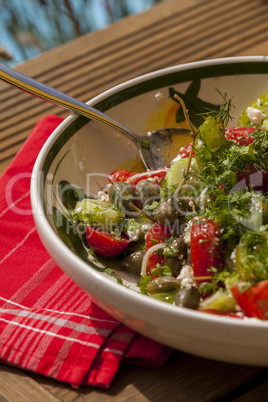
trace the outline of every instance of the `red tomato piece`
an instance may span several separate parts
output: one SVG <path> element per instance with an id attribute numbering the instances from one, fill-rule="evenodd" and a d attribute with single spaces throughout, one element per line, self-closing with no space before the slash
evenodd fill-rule
<path id="1" fill-rule="evenodd" d="M 268 320 L 268 280 L 264 280 L 260 282 L 244 291 L 240 290 L 239 285 L 234 286 L 231 290 L 238 304 L 243 311 L 247 317 L 253 317 L 258 318 L 264 320 Z"/>
<path id="2" fill-rule="evenodd" d="M 253 143 L 254 137 L 250 135 L 255 131 L 255 127 L 227 127 L 225 130 L 225 135 L 227 139 L 227 140 L 232 141 L 238 145 L 248 145 L 252 143 Z"/>
<path id="3" fill-rule="evenodd" d="M 117 181 L 122 181 L 126 182 L 132 186 L 135 189 L 136 184 L 140 181 L 144 179 L 154 179 L 154 180 L 157 184 L 161 184 L 165 177 L 166 176 L 167 168 L 162 168 L 164 169 L 154 170 L 148 171 L 140 173 L 132 172 L 125 170 L 116 170 L 111 173 L 108 175 L 108 179 L 111 184 L 115 183 Z"/>
<path id="4" fill-rule="evenodd" d="M 147 232 L 146 237 L 146 250 L 150 249 L 153 246 L 159 243 L 165 242 L 170 236 L 170 233 L 168 229 L 164 226 L 159 224 L 160 223 L 155 223 L 155 225 Z M 150 257 L 148 262 L 147 269 L 148 273 L 153 277 L 151 278 L 155 278 L 155 276 L 150 272 L 157 267 L 157 264 L 163 265 L 164 260 L 164 256 L 153 253 Z"/>
<path id="5" fill-rule="evenodd" d="M 86 231 L 86 237 L 87 241 L 90 246 L 95 251 L 99 254 L 106 257 L 119 255 L 127 248 L 130 243 L 129 239 L 126 236 L 122 235 L 118 238 L 114 236 L 108 232 L 101 231 L 91 226 L 87 226 Z"/>
<path id="6" fill-rule="evenodd" d="M 180 154 L 182 158 L 187 158 L 189 157 L 192 146 L 192 143 L 188 144 L 184 149 L 184 150 L 179 152 L 179 154 Z M 193 157 L 195 153 L 195 152 L 193 149 Z"/>
<path id="7" fill-rule="evenodd" d="M 167 227 L 164 226 L 156 222 L 149 230 L 146 235 L 146 250 L 147 250 L 158 243 L 160 243 L 164 242 L 170 237 L 170 233 Z"/>
<path id="8" fill-rule="evenodd" d="M 165 177 L 166 176 L 167 168 L 162 168 L 164 169 L 153 170 L 140 173 L 134 173 L 129 176 L 126 180 L 127 183 L 131 185 L 135 189 L 136 186 L 139 181 L 144 180 L 151 179 L 157 184 L 161 184 Z"/>
<path id="9" fill-rule="evenodd" d="M 130 176 L 135 174 L 136 173 L 132 173 L 127 170 L 115 170 L 108 175 L 108 179 L 111 184 L 115 183 L 117 181 L 126 181 Z"/>
<path id="10" fill-rule="evenodd" d="M 155 253 L 153 253 L 150 257 L 147 266 L 147 271 L 149 275 L 153 278 L 154 278 L 158 277 L 152 273 L 152 270 L 157 268 L 157 265 L 163 266 L 164 260 L 164 259 L 163 255 L 159 255 Z"/>
<path id="11" fill-rule="evenodd" d="M 219 249 L 218 245 L 219 241 L 219 230 L 218 226 L 215 221 L 204 218 L 194 218 L 193 220 L 191 232 L 191 256 L 192 266 L 194 273 L 195 278 L 196 277 L 212 275 L 210 271 L 211 267 L 217 267 L 219 263 Z"/>

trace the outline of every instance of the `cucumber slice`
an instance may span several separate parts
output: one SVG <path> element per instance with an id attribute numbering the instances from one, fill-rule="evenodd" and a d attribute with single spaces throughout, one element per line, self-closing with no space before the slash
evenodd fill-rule
<path id="1" fill-rule="evenodd" d="M 179 185 L 184 176 L 184 173 L 188 163 L 188 158 L 183 158 L 174 163 L 169 169 L 166 174 L 164 186 L 167 187 L 174 187 L 174 189 Z M 197 179 L 200 173 L 200 171 L 195 159 L 196 158 L 192 158 L 191 165 L 189 173 L 189 180 L 192 176 L 195 179 Z"/>
<path id="2" fill-rule="evenodd" d="M 100 227 L 106 231 L 110 231 L 122 221 L 125 217 L 124 213 L 114 208 L 110 204 L 97 200 L 85 198 L 83 200 L 77 203 L 74 212 L 73 218 L 77 220 L 86 224 L 93 225 Z"/>

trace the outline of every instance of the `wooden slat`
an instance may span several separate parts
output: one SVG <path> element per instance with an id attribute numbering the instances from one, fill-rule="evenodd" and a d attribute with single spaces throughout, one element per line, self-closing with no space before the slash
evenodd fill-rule
<path id="1" fill-rule="evenodd" d="M 60 400 L 54 395 L 24 373 L 18 370 L 13 367 L 5 366 L 0 363 L 0 398 L 1 402 L 28 402 L 32 401 L 45 402 L 59 402 Z"/>
<path id="2" fill-rule="evenodd" d="M 257 44 L 268 39 L 268 33 L 266 29 L 266 15 L 263 8 L 257 7 L 259 0 L 252 1 L 238 0 L 231 2 L 220 0 L 215 8 L 211 6 L 216 1 L 205 1 L 199 2 L 197 7 L 178 8 L 178 4 L 173 1 L 166 4 L 170 7 L 169 12 L 161 18 L 161 24 L 154 18 L 147 19 L 141 18 L 139 24 L 131 25 L 128 20 L 123 20 L 113 26 L 113 33 L 108 40 L 104 30 L 76 40 L 70 45 L 70 54 L 65 55 L 65 61 L 60 57 L 54 58 L 52 54 L 58 51 L 60 55 L 66 48 L 66 44 L 52 52 L 48 61 L 48 53 L 41 56 L 39 61 L 42 68 L 36 73 L 36 61 L 30 61 L 17 68 L 24 71 L 26 67 L 30 74 L 45 82 L 85 101 L 113 85 L 137 75 L 156 69 L 184 62 L 205 58 L 231 56 L 242 50 L 252 48 Z M 12 88 L 5 89 L 1 95 L 3 100 L 0 105 L 0 123 L 4 139 L 3 148 L 9 150 L 2 155 L 1 162 L 13 157 L 18 148 L 30 132 L 24 128 L 23 121 L 34 122 L 36 118 L 49 113 L 63 114 L 58 110 Z M 15 116 L 12 106 L 16 97 L 17 104 Z M 101 32 L 98 42 L 94 38 Z M 125 36 L 121 35 L 122 29 L 127 32 Z M 54 69 L 51 60 L 55 61 Z M 18 132 L 18 125 L 22 124 Z M 21 140 L 15 139 L 19 135 Z M 34 68 L 30 67 L 33 62 Z M 139 41 L 142 36 L 143 40 Z"/>
<path id="3" fill-rule="evenodd" d="M 267 377 L 261 377 L 260 379 L 261 383 L 260 384 L 258 379 L 259 378 L 255 379 L 255 385 L 252 389 L 248 389 L 245 393 L 243 389 L 241 390 L 241 394 L 233 399 L 234 402 L 243 402 L 262 401 L 266 401 L 267 399 L 268 382 Z"/>
<path id="4" fill-rule="evenodd" d="M 81 402 L 85 400 L 90 400 L 90 402 L 104 402 L 147 401 L 162 402 L 164 396 L 171 401 L 182 402 L 188 401 L 195 402 L 218 401 L 225 395 L 230 395 L 228 402 L 232 400 L 230 396 L 237 397 L 239 396 L 234 392 L 244 387 L 249 393 L 256 385 L 246 386 L 253 379 L 258 382 L 258 378 L 264 379 L 267 374 L 267 370 L 251 367 L 214 362 L 206 359 L 197 358 L 180 352 L 175 352 L 165 366 L 161 367 L 152 368 L 123 364 L 110 390 L 105 390 L 83 387 L 78 390 L 72 390 L 70 399 L 70 391 L 67 393 L 67 387 L 49 380 L 34 376 L 48 391 L 64 402 L 70 401 Z"/>
<path id="5" fill-rule="evenodd" d="M 249 12 L 249 5 L 252 9 L 249 18 L 254 20 L 253 29 L 258 26 L 260 30 L 265 32 L 256 17 L 258 17 L 265 21 L 265 15 L 262 11 L 250 4 L 244 4 L 243 8 L 239 3 L 246 3 L 240 0 L 234 10 L 233 3 L 227 3 L 228 7 L 225 5 L 225 12 L 232 12 L 232 18 L 231 23 L 226 17 L 219 7 L 220 2 L 216 10 L 213 7 L 202 15 L 202 10 L 194 11 L 198 14 L 191 16 L 196 19 L 194 25 L 191 18 L 182 24 L 180 23 L 184 15 L 178 15 L 177 19 L 172 14 L 172 20 L 168 21 L 162 29 L 155 32 L 155 24 L 151 26 L 142 42 L 137 41 L 138 37 L 133 43 L 133 36 L 127 36 L 119 41 L 106 43 L 105 49 L 101 46 L 97 47 L 92 46 L 84 57 L 70 58 L 69 62 L 60 67 L 62 71 L 60 75 L 57 72 L 57 65 L 55 62 L 55 69 L 49 71 L 42 75 L 39 74 L 38 78 L 44 81 L 49 81 L 53 86 L 65 85 L 67 90 L 71 92 L 82 84 L 73 82 L 73 77 L 77 78 L 76 70 L 78 67 L 82 83 L 93 84 L 98 87 L 99 82 L 103 82 L 108 71 L 111 75 L 110 66 L 113 65 L 113 69 L 120 77 L 125 70 L 126 66 L 130 66 L 132 71 L 137 71 L 133 63 L 136 59 L 141 60 L 149 65 L 155 60 L 160 60 L 165 66 L 170 64 L 166 62 L 166 57 L 158 57 L 162 55 L 161 51 L 165 51 L 164 56 L 168 54 L 175 55 L 177 61 L 178 57 L 178 52 L 171 52 L 172 50 L 180 50 L 181 59 L 189 54 L 182 54 L 182 50 L 186 49 L 191 54 L 195 54 L 196 48 L 191 46 L 200 47 L 200 42 L 203 48 L 209 48 L 213 43 L 220 44 L 217 35 L 221 36 L 221 41 L 225 43 L 223 35 L 233 38 L 238 29 L 245 36 L 244 32 L 248 32 L 248 36 L 252 36 L 251 34 L 247 16 Z M 214 22 L 207 31 L 202 28 L 209 20 Z M 104 56 L 108 64 L 102 64 Z M 156 58 L 149 59 L 144 56 Z M 259 40 L 255 35 L 255 41 Z M 88 87 L 94 91 L 94 87 Z M 112 75 L 111 79 L 116 80 Z M 141 64 L 142 68 L 147 68 Z M 5 107 L 8 109 L 8 103 Z M 237 13 L 239 18 L 237 21 Z M 219 31 L 218 27 L 222 27 Z"/>

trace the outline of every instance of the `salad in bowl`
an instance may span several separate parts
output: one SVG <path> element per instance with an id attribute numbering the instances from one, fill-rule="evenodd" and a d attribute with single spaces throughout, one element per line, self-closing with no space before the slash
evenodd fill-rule
<path id="1" fill-rule="evenodd" d="M 222 103 L 212 110 L 205 109 L 201 116 L 202 120 L 200 127 L 195 127 L 188 114 L 185 103 L 174 89 L 170 89 L 170 96 L 179 102 L 192 136 L 191 142 L 178 150 L 178 156 L 163 168 L 139 173 L 118 169 L 108 175 L 109 184 L 95 195 L 84 194 L 82 190 L 71 187 L 66 182 L 62 183 L 62 197 L 65 201 L 67 217 L 82 240 L 84 249 L 96 259 L 104 257 L 105 270 L 110 274 L 116 273 L 109 268 L 109 257 L 137 279 L 137 285 L 142 293 L 178 306 L 216 314 L 226 315 L 239 318 L 252 317 L 268 320 L 268 174 L 268 92 L 261 96 L 243 111 L 236 127 L 231 126 L 232 99 L 228 99 L 226 94 L 218 93 Z"/>
<path id="2" fill-rule="evenodd" d="M 53 132 L 38 156 L 32 175 L 31 196 L 37 230 L 44 245 L 57 264 L 107 312 L 127 326 L 155 340 L 180 350 L 208 358 L 240 364 L 268 365 L 267 334 L 268 330 L 267 317 L 268 260 L 267 251 L 267 148 L 267 92 L 268 86 L 267 63 L 265 56 L 209 60 L 181 65 L 154 72 L 119 85 L 88 102 L 142 136 L 158 128 L 178 126 L 189 129 L 189 135 L 182 136 L 174 146 L 176 150 L 168 165 L 156 170 L 146 170 L 141 163 L 136 147 L 124 137 L 101 125 L 80 116 L 71 115 Z"/>

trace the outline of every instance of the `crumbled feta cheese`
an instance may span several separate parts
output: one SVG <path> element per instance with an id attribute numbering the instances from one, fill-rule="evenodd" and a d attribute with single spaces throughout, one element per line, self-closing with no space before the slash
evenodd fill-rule
<path id="1" fill-rule="evenodd" d="M 126 235 L 127 235 L 130 241 L 137 241 L 139 238 L 141 233 L 141 229 L 139 228 L 136 229 L 127 231 L 126 230 Z"/>
<path id="2" fill-rule="evenodd" d="M 184 236 L 183 234 L 185 244 L 189 246 L 191 245 L 191 227 L 189 226 L 185 229 Z"/>
<path id="3" fill-rule="evenodd" d="M 249 118 L 252 124 L 260 124 L 265 117 L 267 116 L 258 109 L 251 107 L 247 107 L 246 111 L 247 115 Z"/>
<path id="4" fill-rule="evenodd" d="M 202 139 L 200 138 L 198 138 L 197 145 L 198 148 L 201 148 L 203 145 L 204 144 Z"/>
<path id="5" fill-rule="evenodd" d="M 101 201 L 105 202 L 109 202 L 109 198 L 108 194 L 105 191 L 101 190 L 103 191 L 99 191 L 97 195 L 98 199 Z"/>
<path id="6" fill-rule="evenodd" d="M 149 224 L 144 224 L 141 226 L 141 230 L 144 232 L 147 232 L 151 227 L 153 225 Z"/>
<path id="7" fill-rule="evenodd" d="M 113 184 L 109 183 L 105 186 L 104 191 L 108 193 L 109 190 L 112 185 Z"/>
<path id="8" fill-rule="evenodd" d="M 179 276 L 176 278 L 179 280 L 182 287 L 187 287 L 189 288 L 195 285 L 194 274 L 193 270 L 191 266 L 185 265 L 181 270 Z"/>

